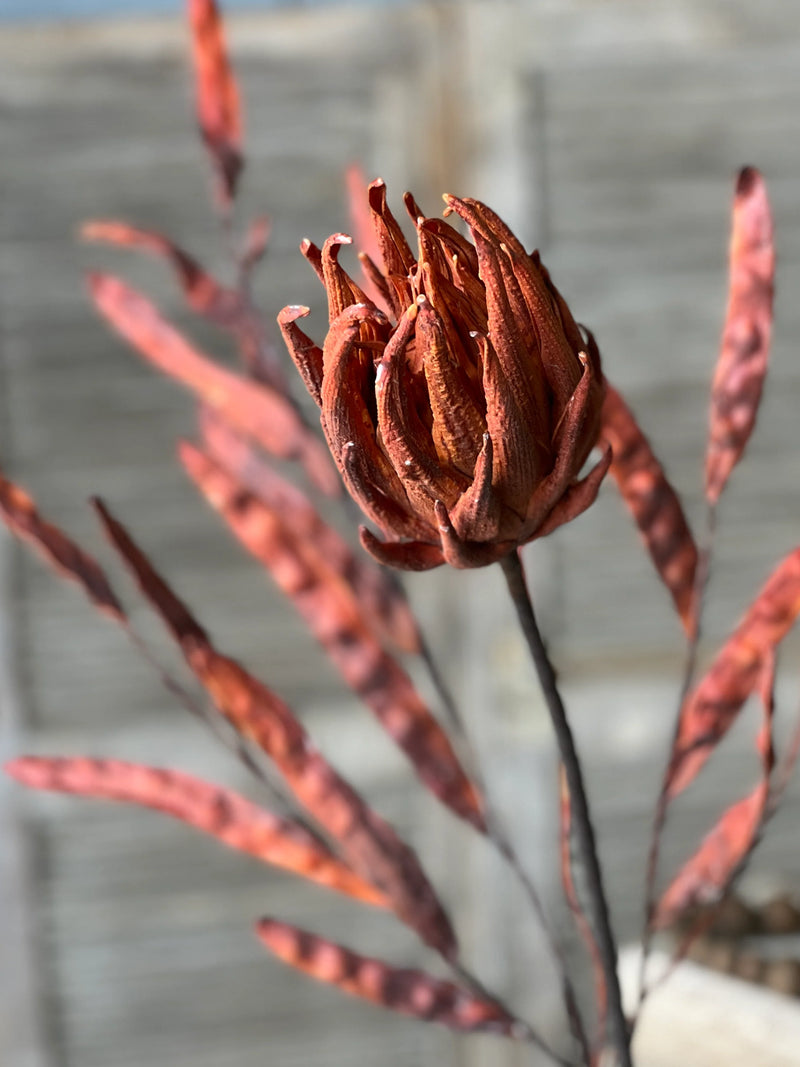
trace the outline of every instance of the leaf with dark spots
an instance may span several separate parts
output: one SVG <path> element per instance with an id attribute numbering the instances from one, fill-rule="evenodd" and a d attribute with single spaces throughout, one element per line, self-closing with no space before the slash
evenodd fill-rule
<path id="1" fill-rule="evenodd" d="M 297 823 L 267 811 L 231 790 L 211 784 L 181 772 L 111 759 L 23 757 L 5 764 L 5 772 L 28 787 L 132 804 L 162 812 L 194 827 L 231 848 L 363 902 L 386 907 L 386 900 L 376 888 L 356 875 L 316 838 Z"/>
<path id="2" fill-rule="evenodd" d="M 396 968 L 378 959 L 363 956 L 324 938 L 273 919 L 265 918 L 258 923 L 257 932 L 260 939 L 280 960 L 315 979 L 335 986 L 342 991 L 389 1009 L 462 1032 L 487 1032 L 524 1040 L 530 1037 L 529 1029 L 494 1001 L 482 998 L 451 982 L 442 980 L 418 970 Z"/>
<path id="3" fill-rule="evenodd" d="M 757 170 L 748 166 L 739 173 L 734 200 L 730 252 L 728 304 L 720 351 L 712 385 L 709 437 L 706 461 L 706 497 L 712 505 L 717 502 L 733 469 L 740 459 L 755 425 L 768 364 L 772 325 L 775 259 L 772 216 L 763 179 Z"/>
<path id="4" fill-rule="evenodd" d="M 0 515 L 12 533 L 35 548 L 58 572 L 76 582 L 95 606 L 111 615 L 119 622 L 127 623 L 126 615 L 103 570 L 96 561 L 79 547 L 58 527 L 46 521 L 38 512 L 34 502 L 19 486 L 8 480 L 0 472 Z"/>
<path id="5" fill-rule="evenodd" d="M 485 828 L 480 797 L 461 766 L 447 736 L 398 662 L 385 651 L 373 634 L 352 587 L 332 566 L 316 543 L 300 537 L 283 521 L 280 509 L 272 508 L 200 451 L 185 443 L 180 452 L 184 467 L 212 507 L 220 513 L 244 547 L 269 570 L 277 584 L 293 602 L 312 634 L 318 639 L 350 688 L 362 699 L 411 762 L 423 783 L 450 809 L 483 832 Z"/>
<path id="6" fill-rule="evenodd" d="M 668 776 L 668 794 L 672 799 L 692 782 L 714 750 L 733 724 L 746 700 L 755 689 L 765 663 L 789 632 L 800 614 L 800 548 L 790 553 L 775 569 L 737 627 L 716 655 L 709 669 L 687 697 L 682 707 L 678 733 Z"/>
<path id="7" fill-rule="evenodd" d="M 616 389 L 607 384 L 602 413 L 601 437 L 612 447 L 611 475 L 635 521 L 658 574 L 669 592 L 687 633 L 693 629 L 694 583 L 698 557 L 698 551 L 679 498 L 630 409 Z"/>
<path id="8" fill-rule="evenodd" d="M 681 868 L 661 898 L 653 915 L 652 924 L 655 928 L 671 925 L 688 909 L 694 906 L 715 903 L 723 897 L 746 862 L 756 845 L 767 814 L 771 792 L 771 781 L 775 760 L 773 741 L 775 659 L 774 652 L 767 652 L 758 678 L 764 720 L 756 743 L 761 759 L 761 774 L 758 783 L 745 797 L 731 805 L 721 816 L 686 863 Z"/>
<path id="9" fill-rule="evenodd" d="M 175 594 L 121 525 L 101 503 L 97 510 L 112 543 L 133 572 L 145 597 L 166 622 L 189 666 L 219 710 L 240 735 L 259 747 L 274 763 L 298 801 L 317 822 L 338 843 L 349 866 L 385 894 L 397 915 L 446 958 L 454 959 L 458 949 L 450 922 L 415 854 L 396 833 L 333 768 L 316 749 L 306 731 L 287 704 L 236 661 L 218 652 Z"/>
<path id="10" fill-rule="evenodd" d="M 342 487 L 321 443 L 311 433 L 289 400 L 271 387 L 244 379 L 217 365 L 187 342 L 159 313 L 152 302 L 114 276 L 97 274 L 90 277 L 90 289 L 97 308 L 124 339 L 157 368 L 177 380 L 241 431 L 277 457 L 299 460 L 316 486 L 330 495 L 337 495 Z"/>
<path id="11" fill-rule="evenodd" d="M 234 197 L 239 176 L 244 162 L 242 152 L 242 114 L 238 88 L 228 57 L 222 19 L 215 0 L 188 0 L 188 14 L 192 37 L 192 47 L 195 81 L 196 107 L 199 127 L 211 157 L 217 178 L 218 194 L 222 205 L 228 209 Z"/>
<path id="12" fill-rule="evenodd" d="M 201 415 L 201 433 L 205 450 L 215 462 L 252 492 L 269 508 L 280 513 L 280 517 L 297 539 L 310 545 L 352 589 L 370 627 L 381 640 L 406 653 L 420 654 L 422 646 L 420 630 L 403 589 L 393 575 L 382 570 L 370 560 L 356 554 L 340 534 L 323 519 L 306 494 L 283 478 L 222 420 L 208 408 Z"/>

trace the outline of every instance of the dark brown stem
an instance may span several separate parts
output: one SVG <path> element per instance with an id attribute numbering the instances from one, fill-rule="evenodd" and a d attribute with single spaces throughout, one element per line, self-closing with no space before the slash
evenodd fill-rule
<path id="1" fill-rule="evenodd" d="M 591 820 L 581 767 L 568 719 L 557 685 L 555 674 L 539 630 L 518 552 L 514 552 L 503 559 L 501 564 L 515 609 L 534 664 L 551 718 L 571 797 L 575 836 L 584 867 L 587 887 L 607 988 L 611 1039 L 620 1067 L 632 1067 L 628 1025 L 624 1013 L 617 970 L 617 948 L 611 924 L 594 831 Z"/>

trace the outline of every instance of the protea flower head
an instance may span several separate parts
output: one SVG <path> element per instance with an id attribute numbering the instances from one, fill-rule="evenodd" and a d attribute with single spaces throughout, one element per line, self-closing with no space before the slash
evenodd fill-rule
<path id="1" fill-rule="evenodd" d="M 291 305 L 278 316 L 284 338 L 312 396 L 320 406 L 323 431 L 348 490 L 385 541 L 362 527 L 362 543 L 380 562 L 405 569 L 426 570 L 446 562 L 460 568 L 488 565 L 577 516 L 593 502 L 611 458 L 608 452 L 581 481 L 577 478 L 598 438 L 603 389 L 598 350 L 590 334 L 583 335 L 536 253 L 530 255 L 498 216 L 479 201 L 446 196 L 447 213 L 456 212 L 470 228 L 474 245 L 444 220 L 424 217 L 409 193 L 404 201 L 418 233 L 416 258 L 387 206 L 385 185 L 380 179 L 369 185 L 368 198 L 378 257 L 360 253 L 367 293 L 337 263 L 341 246 L 352 242 L 346 234 L 332 234 L 320 250 L 306 240 L 301 248 L 326 286 L 330 327 L 322 350 L 296 324 L 310 309 Z"/>

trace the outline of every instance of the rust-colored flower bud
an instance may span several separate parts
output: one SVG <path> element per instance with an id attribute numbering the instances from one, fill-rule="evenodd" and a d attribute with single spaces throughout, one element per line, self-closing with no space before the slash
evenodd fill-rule
<path id="1" fill-rule="evenodd" d="M 447 214 L 454 211 L 469 225 L 474 245 L 444 220 L 423 217 L 410 194 L 404 200 L 417 229 L 418 249 L 416 259 L 388 205 L 383 181 L 370 184 L 368 195 L 381 266 L 362 252 L 366 292 L 337 263 L 341 246 L 352 242 L 346 234 L 333 234 L 320 250 L 306 240 L 301 247 L 327 289 L 330 327 L 322 350 L 296 324 L 309 308 L 289 306 L 278 316 L 284 338 L 312 396 L 321 408 L 322 428 L 348 489 L 369 519 L 385 534 L 384 542 L 362 527 L 362 544 L 383 564 L 423 571 L 446 562 L 458 568 L 488 565 L 577 516 L 593 502 L 610 461 L 610 452 L 581 480 L 577 478 L 598 438 L 603 389 L 598 351 L 591 335 L 584 337 L 536 253 L 529 255 L 500 218 L 478 201 L 446 196 Z"/>

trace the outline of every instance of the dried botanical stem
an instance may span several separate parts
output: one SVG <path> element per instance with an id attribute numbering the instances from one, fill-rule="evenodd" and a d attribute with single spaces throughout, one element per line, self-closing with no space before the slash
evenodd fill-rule
<path id="1" fill-rule="evenodd" d="M 617 948 L 612 928 L 593 826 L 591 820 L 581 767 L 568 719 L 557 685 L 555 673 L 542 639 L 537 623 L 519 555 L 516 550 L 500 561 L 512 600 L 538 676 L 551 718 L 572 799 L 575 833 L 584 866 L 587 885 L 607 987 L 611 1037 L 620 1067 L 632 1067 L 628 1025 L 624 1013 L 617 970 Z"/>
<path id="2" fill-rule="evenodd" d="M 655 811 L 646 871 L 645 892 L 645 910 L 639 979 L 639 992 L 636 1018 L 648 993 L 645 975 L 653 935 L 652 920 L 655 907 L 656 881 L 660 855 L 660 851 L 669 803 L 668 787 L 679 732 L 682 710 L 693 681 L 698 657 L 704 599 L 709 578 L 716 526 L 716 506 L 709 503 L 706 513 L 706 525 L 695 574 L 692 612 L 693 618 L 687 643 L 685 659 L 672 739 L 669 748 L 669 754 Z"/>
<path id="3" fill-rule="evenodd" d="M 578 1005 L 574 986 L 567 973 L 566 960 L 548 920 L 543 903 L 534 883 L 522 864 L 500 815 L 494 808 L 476 749 L 471 739 L 464 719 L 433 655 L 427 640 L 421 635 L 421 655 L 451 726 L 456 734 L 461 756 L 483 799 L 487 838 L 514 874 L 526 895 L 544 935 L 549 949 L 558 969 L 571 1030 L 587 1062 L 589 1062 L 589 1044 Z"/>

